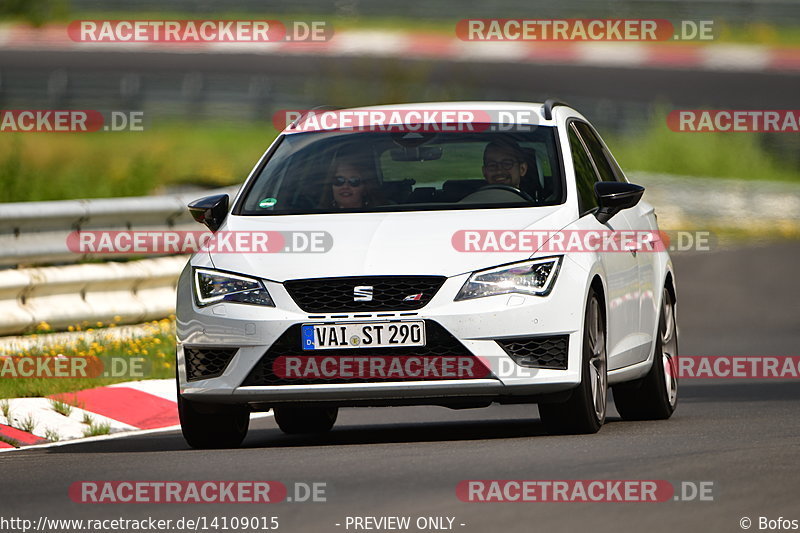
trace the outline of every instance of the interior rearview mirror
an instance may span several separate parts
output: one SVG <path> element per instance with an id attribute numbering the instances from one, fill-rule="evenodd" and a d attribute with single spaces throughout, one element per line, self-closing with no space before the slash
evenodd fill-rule
<path id="1" fill-rule="evenodd" d="M 414 146 L 416 147 L 404 147 L 390 150 L 390 154 L 393 161 L 426 161 L 437 160 L 442 157 L 443 151 L 441 147 Z"/>

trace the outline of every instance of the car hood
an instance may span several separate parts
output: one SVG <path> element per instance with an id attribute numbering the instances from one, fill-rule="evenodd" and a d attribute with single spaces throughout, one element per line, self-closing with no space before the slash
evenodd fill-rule
<path id="1" fill-rule="evenodd" d="M 209 257 L 216 268 L 280 282 L 290 279 L 325 277 L 382 275 L 438 275 L 451 276 L 530 258 L 531 252 L 465 252 L 456 250 L 453 243 L 453 235 L 462 230 L 520 230 L 527 229 L 551 231 L 560 230 L 574 220 L 571 210 L 563 205 L 548 207 L 445 211 L 262 216 L 229 216 L 219 231 L 252 232 L 327 232 L 330 249 L 321 253 L 228 253 L 212 252 Z"/>

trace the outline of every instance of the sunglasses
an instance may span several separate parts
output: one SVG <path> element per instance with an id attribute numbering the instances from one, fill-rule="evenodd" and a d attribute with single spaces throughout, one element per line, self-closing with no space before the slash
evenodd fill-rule
<path id="1" fill-rule="evenodd" d="M 341 176 L 336 176 L 333 180 L 332 185 L 338 187 L 342 186 L 348 183 L 352 187 L 360 187 L 362 184 L 362 178 L 350 178 L 348 179 Z"/>

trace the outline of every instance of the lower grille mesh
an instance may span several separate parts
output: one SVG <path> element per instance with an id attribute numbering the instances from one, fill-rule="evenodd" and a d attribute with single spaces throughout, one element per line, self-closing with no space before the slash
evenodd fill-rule
<path id="1" fill-rule="evenodd" d="M 567 369 L 569 335 L 560 335 L 558 336 L 524 337 L 507 339 L 501 339 L 496 341 L 506 353 L 510 355 L 519 366 L 527 367 L 561 369 Z"/>
<path id="2" fill-rule="evenodd" d="M 237 348 L 210 348 L 184 347 L 184 355 L 188 382 L 216 377 L 221 375 L 237 351 Z"/>

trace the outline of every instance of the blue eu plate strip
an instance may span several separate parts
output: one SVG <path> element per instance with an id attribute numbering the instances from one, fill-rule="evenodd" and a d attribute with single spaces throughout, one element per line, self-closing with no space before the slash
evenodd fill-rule
<path id="1" fill-rule="evenodd" d="M 302 350 L 315 350 L 314 331 L 314 327 L 310 325 L 301 326 L 301 330 Z"/>

